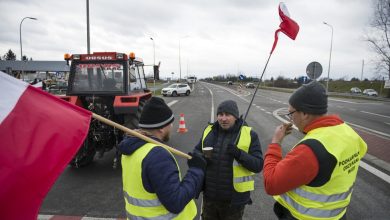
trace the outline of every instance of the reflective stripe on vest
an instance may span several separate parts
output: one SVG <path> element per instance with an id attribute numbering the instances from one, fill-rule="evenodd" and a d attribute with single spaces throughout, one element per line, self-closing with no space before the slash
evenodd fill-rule
<path id="1" fill-rule="evenodd" d="M 132 219 L 151 219 L 156 220 L 179 219 L 191 219 L 195 218 L 197 211 L 195 203 L 192 199 L 179 214 L 170 213 L 162 204 L 155 193 L 150 193 L 143 187 L 142 176 L 142 163 L 147 154 L 158 145 L 147 143 L 134 152 L 130 155 L 122 155 L 123 192 L 125 201 L 127 218 Z M 181 176 L 179 167 L 173 155 L 168 150 L 177 165 L 180 179 L 181 181 Z"/>
<path id="2" fill-rule="evenodd" d="M 234 159 L 232 164 L 233 168 L 233 186 L 235 190 L 235 191 L 240 192 L 253 191 L 254 189 L 254 179 L 253 177 L 254 173 L 248 170 L 239 163 Z M 250 136 L 251 127 L 246 126 L 242 126 L 240 134 L 239 143 L 238 141 L 237 147 L 247 153 L 248 153 L 251 142 L 251 134 Z M 204 141 L 207 136 L 211 131 L 213 125 L 208 125 L 210 126 L 207 126 L 203 133 L 202 142 L 202 150 L 204 146 Z"/>
<path id="3" fill-rule="evenodd" d="M 307 208 L 303 206 L 296 202 L 288 196 L 286 194 L 282 194 L 280 197 L 284 199 L 287 203 L 294 207 L 295 210 L 304 215 L 312 216 L 309 218 L 299 218 L 302 219 L 311 219 L 311 217 L 325 218 L 329 219 L 328 218 L 337 216 L 345 211 L 346 211 L 346 207 L 337 209 L 329 210 L 320 209 L 312 208 Z"/>
<path id="4" fill-rule="evenodd" d="M 321 186 L 312 187 L 307 185 L 302 186 L 278 196 L 274 197 L 281 205 L 288 209 L 295 218 L 302 219 L 312 219 L 316 220 L 323 219 L 340 219 L 345 213 L 349 204 L 353 189 L 353 186 L 355 181 L 360 160 L 365 154 L 367 150 L 367 145 L 354 130 L 344 123 L 340 125 L 328 127 L 319 128 L 311 130 L 301 141 L 312 139 L 319 141 L 324 147 L 326 151 L 334 157 L 337 161 L 336 165 L 333 170 L 329 180 Z"/>

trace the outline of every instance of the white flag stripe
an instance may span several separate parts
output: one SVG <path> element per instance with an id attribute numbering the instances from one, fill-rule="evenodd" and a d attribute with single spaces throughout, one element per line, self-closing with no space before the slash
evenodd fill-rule
<path id="1" fill-rule="evenodd" d="M 289 11 L 288 10 L 285 4 L 284 3 L 280 3 L 279 7 L 280 5 L 280 8 L 281 12 L 282 11 L 285 16 L 290 17 Z"/>
<path id="2" fill-rule="evenodd" d="M 10 76 L 5 73 L 0 71 L 0 125 L 3 121 L 13 109 L 15 106 L 20 97 L 25 90 L 27 88 L 28 84 L 11 76 Z"/>
<path id="3" fill-rule="evenodd" d="M 42 82 L 43 81 L 39 82 L 31 86 L 38 88 L 42 88 L 43 84 Z"/>

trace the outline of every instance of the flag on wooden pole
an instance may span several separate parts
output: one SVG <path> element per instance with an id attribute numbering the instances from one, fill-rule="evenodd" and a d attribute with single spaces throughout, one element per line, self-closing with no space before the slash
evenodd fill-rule
<path id="1" fill-rule="evenodd" d="M 48 93 L 4 73 L 0 71 L 0 219 L 36 219 L 43 200 L 56 180 L 76 153 L 87 135 L 91 117 L 91 112 L 66 102 Z"/>

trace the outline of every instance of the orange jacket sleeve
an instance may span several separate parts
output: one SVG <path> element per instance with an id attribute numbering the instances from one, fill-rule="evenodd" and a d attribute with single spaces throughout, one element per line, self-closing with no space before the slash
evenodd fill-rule
<path id="1" fill-rule="evenodd" d="M 299 145 L 294 148 L 282 159 L 282 154 L 281 145 L 271 142 L 265 155 L 263 172 L 265 191 L 270 195 L 279 195 L 298 187 L 310 183 L 315 178 L 319 170 L 319 166 L 317 158 L 311 149 L 307 146 L 303 144 Z"/>

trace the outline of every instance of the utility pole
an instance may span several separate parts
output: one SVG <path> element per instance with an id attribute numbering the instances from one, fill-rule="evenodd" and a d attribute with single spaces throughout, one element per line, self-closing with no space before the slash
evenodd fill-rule
<path id="1" fill-rule="evenodd" d="M 329 86 L 330 74 L 331 58 L 332 52 L 333 36 L 333 26 L 327 23 L 328 22 L 324 22 L 322 23 L 330 27 L 331 29 L 331 35 L 330 50 L 329 60 L 328 69 L 328 74 L 327 78 L 326 91 L 329 92 Z"/>
<path id="2" fill-rule="evenodd" d="M 87 53 L 90 54 L 90 32 L 89 17 L 89 0 L 86 0 L 86 5 L 87 21 Z"/>
<path id="3" fill-rule="evenodd" d="M 363 81 L 363 77 L 364 63 L 364 58 L 362 61 L 361 77 L 361 81 Z"/>

